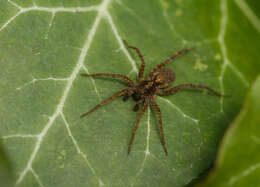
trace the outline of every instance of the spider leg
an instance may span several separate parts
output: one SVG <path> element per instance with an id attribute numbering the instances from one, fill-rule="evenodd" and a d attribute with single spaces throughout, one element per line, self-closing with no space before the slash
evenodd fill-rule
<path id="1" fill-rule="evenodd" d="M 150 103 L 146 102 L 143 107 L 141 111 L 138 115 L 137 121 L 135 123 L 133 132 L 129 143 L 128 150 L 128 155 L 130 154 L 132 143 L 133 145 L 134 138 L 139 125 L 141 119 L 143 115 L 147 109 L 149 105 L 149 104 Z"/>
<path id="2" fill-rule="evenodd" d="M 161 112 L 159 107 L 153 99 L 151 100 L 151 104 L 157 115 L 159 123 L 160 137 L 161 135 L 161 142 L 166 155 L 166 156 L 168 155 L 168 151 L 167 150 L 165 141 L 164 136 L 162 124 L 162 119 Z"/>
<path id="3" fill-rule="evenodd" d="M 92 109 L 85 113 L 80 116 L 80 118 L 86 117 L 88 115 L 99 108 L 103 105 L 114 99 L 119 96 L 123 95 L 123 94 L 127 93 L 129 88 L 127 88 L 122 90 L 118 92 L 117 92 L 111 96 L 101 102 L 94 107 Z"/>
<path id="4" fill-rule="evenodd" d="M 150 76 L 160 69 L 161 68 L 162 68 L 168 64 L 172 61 L 177 57 L 188 52 L 190 50 L 188 49 L 183 49 L 177 52 L 177 53 L 173 55 L 169 58 L 160 64 L 155 67 L 150 73 L 149 76 Z"/>
<path id="5" fill-rule="evenodd" d="M 230 95 L 221 94 L 210 88 L 206 86 L 202 85 L 185 84 L 182 84 L 177 86 L 176 86 L 172 88 L 168 88 L 163 90 L 160 90 L 159 95 L 168 95 L 173 94 L 177 92 L 182 89 L 187 88 L 196 88 L 204 90 L 206 90 L 211 93 L 218 96 L 226 97 L 230 97 Z"/>
<path id="6" fill-rule="evenodd" d="M 124 43 L 128 48 L 133 49 L 135 50 L 141 60 L 141 62 L 142 62 L 139 70 L 139 74 L 138 77 L 139 75 L 139 80 L 143 80 L 144 69 L 145 67 L 145 62 L 144 58 L 139 49 L 133 46 L 130 46 L 124 39 L 123 41 Z"/>
<path id="7" fill-rule="evenodd" d="M 81 76 L 90 77 L 100 77 L 98 76 L 105 77 L 119 78 L 121 79 L 132 86 L 134 85 L 134 83 L 131 79 L 126 76 L 120 74 L 116 74 L 102 73 L 98 73 L 96 74 L 81 74 Z"/>
<path id="8" fill-rule="evenodd" d="M 130 97 L 131 96 L 134 94 L 134 85 L 131 87 L 130 87 L 126 94 L 123 96 L 123 101 L 126 102 Z"/>
<path id="9" fill-rule="evenodd" d="M 139 107 L 139 103 L 140 105 L 144 100 L 145 99 L 140 99 L 135 105 L 133 108 L 134 113 L 135 112 L 138 111 Z"/>

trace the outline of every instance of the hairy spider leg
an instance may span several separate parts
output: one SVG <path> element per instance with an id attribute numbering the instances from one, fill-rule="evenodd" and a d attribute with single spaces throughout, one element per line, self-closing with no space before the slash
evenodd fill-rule
<path id="1" fill-rule="evenodd" d="M 190 50 L 188 49 L 183 49 L 177 52 L 177 53 L 173 55 L 169 58 L 160 64 L 155 67 L 150 73 L 149 76 L 152 76 L 155 72 L 164 67 L 172 61 L 177 57 L 188 52 Z"/>
<path id="2" fill-rule="evenodd" d="M 128 155 L 130 154 L 132 143 L 133 145 L 134 138 L 139 125 L 141 119 L 143 115 L 146 111 L 149 105 L 149 104 L 150 103 L 146 102 L 143 107 L 139 114 L 138 113 L 138 117 L 135 123 L 132 135 L 129 143 L 128 150 Z"/>
<path id="3" fill-rule="evenodd" d="M 99 77 L 97 76 L 106 77 L 119 78 L 123 80 L 127 83 L 131 85 L 132 87 L 134 84 L 134 83 L 131 79 L 126 76 L 120 74 L 116 74 L 102 73 L 98 73 L 96 74 L 81 74 L 81 76 L 90 77 L 90 76 L 93 77 Z"/>
<path id="4" fill-rule="evenodd" d="M 161 142 L 166 155 L 166 156 L 168 155 L 168 151 L 167 150 L 165 141 L 164 136 L 162 124 L 162 117 L 161 112 L 159 107 L 153 99 L 151 100 L 151 104 L 157 115 L 159 123 L 159 127 L 161 139 Z"/>
<path id="5" fill-rule="evenodd" d="M 140 81 L 143 80 L 144 75 L 145 61 L 143 56 L 140 51 L 137 47 L 131 46 L 124 40 L 123 39 L 124 44 L 129 48 L 135 50 L 141 60 L 141 65 L 139 70 L 139 74 L 138 76 Z"/>
<path id="6" fill-rule="evenodd" d="M 177 92 L 182 89 L 187 88 L 196 88 L 204 90 L 206 90 L 211 93 L 218 96 L 226 97 L 230 97 L 230 95 L 221 94 L 210 88 L 206 86 L 202 85 L 185 84 L 182 84 L 177 86 L 176 86 L 172 88 L 168 88 L 163 90 L 158 94 L 163 95 L 168 95 L 173 94 Z"/>
<path id="7" fill-rule="evenodd" d="M 111 96 L 101 102 L 94 107 L 92 109 L 85 113 L 80 116 L 80 118 L 86 117 L 88 115 L 99 108 L 103 105 L 114 99 L 119 96 L 123 95 L 128 92 L 129 88 L 125 88 L 127 89 L 124 89 L 120 91 L 117 92 Z"/>

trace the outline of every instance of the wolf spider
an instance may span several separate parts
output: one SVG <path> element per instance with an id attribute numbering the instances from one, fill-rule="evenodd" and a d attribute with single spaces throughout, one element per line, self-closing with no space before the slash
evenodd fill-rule
<path id="1" fill-rule="evenodd" d="M 89 77 L 100 77 L 98 76 L 107 77 L 118 78 L 122 80 L 128 84 L 128 87 L 124 89 L 117 92 L 111 96 L 101 102 L 87 112 L 81 115 L 81 118 L 85 117 L 103 105 L 116 98 L 120 96 L 124 96 L 123 99 L 125 102 L 131 95 L 137 102 L 133 108 L 133 111 L 138 111 L 139 105 L 143 103 L 143 106 L 134 125 L 133 132 L 129 143 L 128 150 L 128 154 L 129 156 L 134 139 L 137 130 L 141 119 L 143 115 L 146 111 L 149 105 L 153 108 L 157 115 L 159 124 L 159 130 L 161 138 L 161 143 L 166 155 L 168 155 L 168 153 L 165 142 L 162 124 L 162 119 L 161 112 L 159 107 L 155 101 L 156 95 L 170 95 L 175 93 L 185 88 L 195 88 L 205 90 L 214 94 L 218 96 L 228 96 L 219 93 L 212 89 L 208 87 L 203 85 L 185 84 L 181 84 L 171 88 L 168 87 L 175 81 L 175 73 L 171 70 L 165 67 L 168 64 L 172 61 L 177 57 L 189 51 L 188 49 L 183 49 L 178 52 L 160 64 L 155 67 L 148 75 L 146 79 L 144 79 L 144 75 L 145 61 L 139 49 L 135 47 L 130 45 L 124 40 L 125 45 L 129 48 L 135 50 L 141 60 L 141 64 L 138 75 L 139 81 L 135 82 L 126 76 L 119 74 L 100 73 L 94 74 L 81 74 L 82 76 Z"/>

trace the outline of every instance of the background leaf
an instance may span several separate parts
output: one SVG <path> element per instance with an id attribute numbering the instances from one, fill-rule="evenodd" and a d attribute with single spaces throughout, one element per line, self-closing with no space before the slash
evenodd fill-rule
<path id="1" fill-rule="evenodd" d="M 260 126 L 259 128 L 260 120 L 259 116 L 260 106 L 260 76 L 256 81 L 249 92 L 248 96 L 240 113 L 236 119 L 232 124 L 228 130 L 223 140 L 218 157 L 216 165 L 216 169 L 212 172 L 210 176 L 204 184 L 201 184 L 201 186 L 211 186 L 209 187 L 218 186 L 260 186 L 259 177 L 260 173 L 259 148 L 260 141 L 259 136 Z"/>
<path id="2" fill-rule="evenodd" d="M 11 168 L 10 163 L 7 158 L 6 155 L 2 149 L 2 145 L 1 147 L 0 152 L 0 177 L 1 185 L 4 185 L 6 187 L 12 187 L 14 185 L 13 174 Z"/>
<path id="3" fill-rule="evenodd" d="M 211 165 L 215 157 L 218 142 L 227 126 L 240 109 L 245 92 L 259 71 L 259 50 L 260 40 L 259 21 L 256 8 L 259 4 L 252 1 L 235 1 L 217 0 L 213 2 L 202 0 L 170 1 L 162 0 L 128 1 L 124 0 L 58 1 L 10 1 L 0 0 L 0 74 L 1 94 L 0 103 L 1 135 L 16 175 L 16 185 L 21 186 L 125 186 L 182 186 L 188 183 Z M 122 102 L 120 98 L 112 102 L 80 122 L 78 117 L 102 100 L 126 86 L 119 82 L 105 79 L 88 79 L 78 76 L 82 72 L 97 73 L 104 72 L 125 74 L 136 80 L 137 71 L 140 63 L 136 54 L 126 49 L 122 42 L 122 38 L 140 49 L 145 56 L 147 73 L 156 65 L 180 49 L 195 47 L 193 51 L 179 58 L 168 67 L 176 72 L 176 84 L 190 83 L 207 85 L 223 93 L 232 94 L 232 98 L 225 99 L 195 91 L 186 90 L 171 96 L 156 99 L 162 110 L 164 129 L 169 155 L 165 156 L 159 138 L 156 117 L 153 111 L 149 111 L 144 117 L 137 132 L 131 155 L 127 157 L 127 146 L 137 114 L 131 111 L 135 101 Z"/>

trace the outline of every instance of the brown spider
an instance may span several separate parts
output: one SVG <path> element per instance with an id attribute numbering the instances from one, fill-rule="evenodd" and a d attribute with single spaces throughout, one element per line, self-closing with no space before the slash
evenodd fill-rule
<path id="1" fill-rule="evenodd" d="M 129 48 L 135 50 L 141 60 L 141 64 L 138 75 L 139 81 L 135 82 L 126 76 L 119 74 L 100 73 L 94 74 L 81 74 L 82 76 L 89 77 L 89 76 L 94 77 L 101 76 L 106 77 L 119 78 L 126 82 L 130 86 L 116 93 L 104 100 L 87 112 L 81 115 L 81 118 L 85 117 L 103 105 L 116 98 L 116 97 L 124 95 L 123 100 L 126 101 L 131 95 L 137 102 L 132 111 L 138 111 L 140 104 L 144 104 L 142 109 L 138 115 L 138 117 L 135 123 L 133 131 L 128 148 L 128 154 L 130 153 L 132 144 L 141 119 L 143 115 L 146 111 L 149 105 L 153 108 L 156 113 L 159 120 L 159 129 L 161 138 L 161 142 L 166 155 L 168 155 L 163 132 L 161 112 L 159 107 L 155 101 L 156 95 L 170 95 L 175 93 L 184 88 L 196 88 L 206 90 L 218 96 L 226 96 L 228 95 L 223 95 L 206 86 L 202 85 L 184 84 L 178 85 L 172 88 L 167 88 L 175 81 L 175 73 L 171 70 L 164 67 L 177 57 L 189 51 L 187 49 L 183 49 L 178 52 L 160 64 L 155 67 L 148 75 L 147 79 L 144 79 L 144 74 L 145 62 L 143 57 L 139 49 L 133 46 L 128 45 L 126 41 L 124 41 L 125 45 Z"/>

